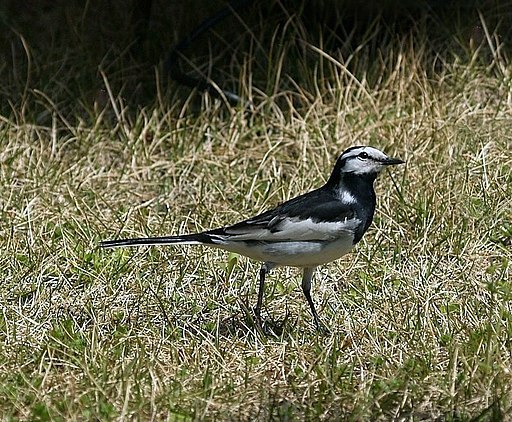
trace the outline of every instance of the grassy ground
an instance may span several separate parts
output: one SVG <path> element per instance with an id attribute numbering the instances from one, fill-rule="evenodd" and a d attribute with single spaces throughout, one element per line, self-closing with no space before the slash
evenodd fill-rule
<path id="1" fill-rule="evenodd" d="M 4 420 L 106 420 L 110 419 L 173 420 L 511 420 L 512 279 L 512 120 L 511 65 L 503 45 L 509 34 L 480 17 L 475 37 L 463 29 L 435 34 L 445 39 L 444 51 L 433 51 L 428 22 L 422 22 L 410 33 L 395 32 L 379 20 L 354 45 L 327 49 L 294 19 L 269 36 L 264 24 L 250 35 L 254 55 L 267 51 L 265 62 L 253 61 L 239 44 L 226 54 L 233 58 L 222 77 L 240 82 L 237 88 L 253 107 L 229 107 L 219 101 L 182 90 L 162 88 L 150 104 L 133 106 L 135 70 L 108 62 L 116 51 L 105 53 L 101 71 L 91 77 L 91 55 L 12 30 L 3 50 L 3 101 L 0 119 L 0 276 L 0 412 Z M 376 185 L 378 208 L 373 226 L 354 253 L 317 271 L 312 294 L 330 335 L 316 334 L 296 269 L 276 269 L 269 278 L 264 301 L 264 318 L 284 325 L 281 333 L 266 337 L 253 328 L 251 317 L 256 296 L 258 264 L 219 251 L 188 247 L 101 251 L 96 246 L 101 239 L 189 232 L 234 222 L 324 183 L 339 152 L 355 144 L 371 144 L 407 161 L 407 165 L 383 174 Z M 70 29 L 80 34 L 81 23 Z"/>

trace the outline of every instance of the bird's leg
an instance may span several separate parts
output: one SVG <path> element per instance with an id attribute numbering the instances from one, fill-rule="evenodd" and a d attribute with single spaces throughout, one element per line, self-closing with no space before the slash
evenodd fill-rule
<path id="1" fill-rule="evenodd" d="M 310 268 L 304 268 L 302 282 L 302 288 L 305 296 L 309 304 L 314 320 L 315 325 L 318 331 L 324 332 L 328 331 L 326 327 L 322 324 L 317 313 L 310 293 L 311 289 L 311 282 L 315 267 Z"/>
<path id="2" fill-rule="evenodd" d="M 270 271 L 270 266 L 265 263 L 260 267 L 259 278 L 259 284 L 258 297 L 256 306 L 254 310 L 257 322 L 261 326 L 262 321 L 261 318 L 261 311 L 263 300 L 264 288 L 265 278 L 266 274 Z"/>

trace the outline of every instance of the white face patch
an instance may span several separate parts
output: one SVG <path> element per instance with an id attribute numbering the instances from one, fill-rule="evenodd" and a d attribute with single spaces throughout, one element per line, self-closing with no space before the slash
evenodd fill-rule
<path id="1" fill-rule="evenodd" d="M 345 159 L 345 163 L 341 171 L 345 173 L 361 174 L 378 173 L 382 170 L 384 166 L 381 161 L 388 159 L 388 156 L 378 149 L 371 147 L 358 147 L 348 151 L 339 158 L 341 159 Z M 367 153 L 367 158 L 361 157 L 361 153 Z"/>

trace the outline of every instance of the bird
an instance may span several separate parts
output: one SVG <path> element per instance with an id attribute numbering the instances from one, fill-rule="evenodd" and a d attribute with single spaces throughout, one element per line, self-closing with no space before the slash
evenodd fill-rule
<path id="1" fill-rule="evenodd" d="M 402 160 L 390 157 L 378 149 L 370 146 L 354 146 L 345 150 L 337 159 L 329 178 L 321 187 L 286 201 L 274 208 L 232 225 L 197 233 L 170 236 L 108 240 L 99 243 L 102 248 L 137 246 L 172 245 L 200 245 L 218 248 L 247 257 L 260 262 L 258 295 L 254 312 L 257 324 L 262 325 L 261 313 L 266 275 L 274 268 L 284 266 L 298 267 L 303 270 L 301 286 L 311 312 L 316 329 L 320 331 L 329 331 L 321 321 L 311 296 L 312 278 L 316 268 L 340 258 L 351 251 L 362 238 L 372 222 L 376 206 L 376 196 L 373 184 L 380 172 L 386 167 L 406 163 Z"/>

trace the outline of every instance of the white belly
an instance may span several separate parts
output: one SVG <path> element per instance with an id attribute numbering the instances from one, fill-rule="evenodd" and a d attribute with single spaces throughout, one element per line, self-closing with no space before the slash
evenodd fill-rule
<path id="1" fill-rule="evenodd" d="M 336 239 L 328 241 L 291 241 L 269 242 L 247 242 L 239 241 L 217 246 L 222 249 L 237 253 L 259 261 L 271 263 L 280 266 L 307 267 L 313 267 L 333 261 L 341 257 L 351 251 L 353 247 L 353 236 L 345 234 Z"/>

